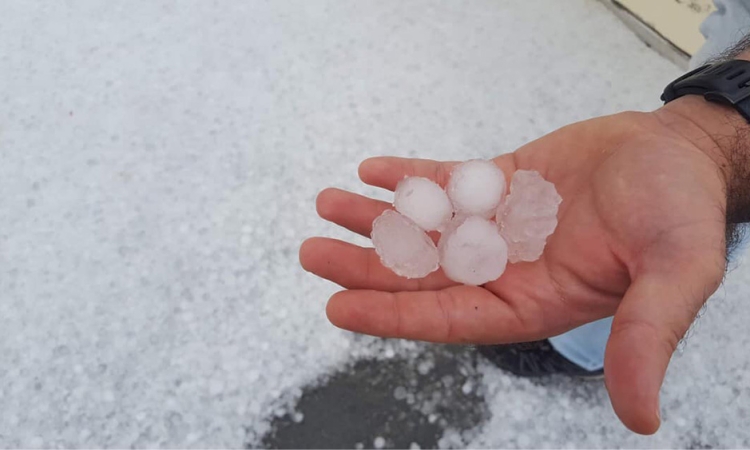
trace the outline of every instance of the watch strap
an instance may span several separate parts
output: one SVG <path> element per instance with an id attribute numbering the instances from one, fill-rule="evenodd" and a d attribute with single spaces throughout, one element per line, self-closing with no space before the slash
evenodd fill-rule
<path id="1" fill-rule="evenodd" d="M 750 61 L 740 60 L 731 60 L 722 63 L 712 64 L 707 64 L 685 74 L 668 85 L 661 96 L 661 100 L 666 103 L 685 95 L 701 95 L 708 101 L 722 103 L 733 107 L 750 123 Z"/>

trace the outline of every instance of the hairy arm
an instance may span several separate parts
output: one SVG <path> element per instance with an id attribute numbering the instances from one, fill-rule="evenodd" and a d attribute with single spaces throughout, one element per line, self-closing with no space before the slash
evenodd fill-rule
<path id="1" fill-rule="evenodd" d="M 750 124 L 737 112 L 731 107 L 709 102 L 697 96 L 685 96 L 666 105 L 657 112 L 658 116 L 673 129 L 677 130 L 691 140 L 715 161 L 726 184 L 726 235 L 727 255 L 731 252 L 741 240 L 746 229 L 742 224 L 750 223 Z M 750 60 L 750 35 L 747 35 L 734 46 L 709 62 L 716 63 L 735 59 Z"/>

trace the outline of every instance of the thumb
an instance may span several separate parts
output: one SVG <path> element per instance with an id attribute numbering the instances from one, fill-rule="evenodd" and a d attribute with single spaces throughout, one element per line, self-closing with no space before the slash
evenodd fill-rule
<path id="1" fill-rule="evenodd" d="M 649 264 L 648 270 L 637 276 L 626 293 L 615 315 L 605 355 L 605 381 L 614 410 L 622 422 L 631 430 L 643 434 L 654 434 L 660 426 L 659 393 L 672 354 L 706 300 L 718 287 L 724 273 L 724 262 L 710 256 L 682 254 L 677 259 L 673 253 L 666 264 Z M 712 265 L 708 260 L 718 263 Z"/>

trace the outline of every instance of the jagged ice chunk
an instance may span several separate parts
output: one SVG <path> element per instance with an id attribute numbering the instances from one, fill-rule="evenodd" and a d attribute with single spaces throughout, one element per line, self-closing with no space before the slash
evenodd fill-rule
<path id="1" fill-rule="evenodd" d="M 398 275 L 408 278 L 421 278 L 436 270 L 439 265 L 439 258 L 436 246 L 427 234 L 413 222 L 396 211 L 387 210 L 374 220 L 371 236 L 375 249 L 383 264 Z"/>
<path id="2" fill-rule="evenodd" d="M 511 181 L 510 192 L 505 201 L 497 209 L 496 220 L 501 233 L 508 245 L 508 256 L 511 263 L 522 261 L 535 261 L 540 257 L 546 244 L 547 237 L 552 234 L 557 225 L 557 212 L 562 199 L 556 190 L 553 184 L 543 179 L 539 173 L 535 171 L 518 170 L 514 174 Z"/>
<path id="3" fill-rule="evenodd" d="M 451 173 L 450 180 L 446 188 L 449 197 L 457 214 L 481 216 L 490 219 L 494 214 L 505 193 L 506 181 L 503 172 L 492 161 L 482 160 L 470 160 L 454 167 Z"/>
<path id="4" fill-rule="evenodd" d="M 476 216 L 470 216 L 458 224 L 450 224 L 441 238 L 438 246 L 440 257 L 440 264 L 447 277 L 454 281 L 470 285 L 480 285 L 495 280 L 501 276 L 506 267 L 508 256 L 508 248 L 506 243 L 499 233 L 496 224 L 486 219 Z"/>
<path id="5" fill-rule="evenodd" d="M 427 178 L 419 177 L 407 177 L 399 182 L 395 191 L 394 206 L 397 211 L 411 220 L 424 230 L 429 231 L 436 230 L 449 220 L 453 214 L 452 205 L 445 191 L 437 184 Z"/>

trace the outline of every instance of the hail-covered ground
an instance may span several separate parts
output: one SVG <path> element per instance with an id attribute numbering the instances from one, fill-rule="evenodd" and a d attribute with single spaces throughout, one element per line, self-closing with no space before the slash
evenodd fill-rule
<path id="1" fill-rule="evenodd" d="M 330 185 L 392 199 L 356 181 L 357 163 L 366 157 L 385 154 L 456 160 L 490 158 L 573 121 L 627 109 L 647 110 L 658 106 L 661 88 L 682 72 L 646 47 L 597 1 L 403 1 L 81 2 L 0 1 L 0 447 L 203 447 L 286 446 L 661 447 L 750 446 L 750 397 L 749 266 L 738 261 L 671 366 L 663 391 L 663 427 L 657 435 L 645 438 L 628 433 L 615 418 L 602 385 L 554 378 L 535 382 L 507 376 L 467 349 L 356 337 L 327 324 L 324 303 L 337 288 L 304 272 L 297 263 L 297 247 L 307 235 L 322 234 L 364 242 L 315 217 L 315 193 Z"/>

